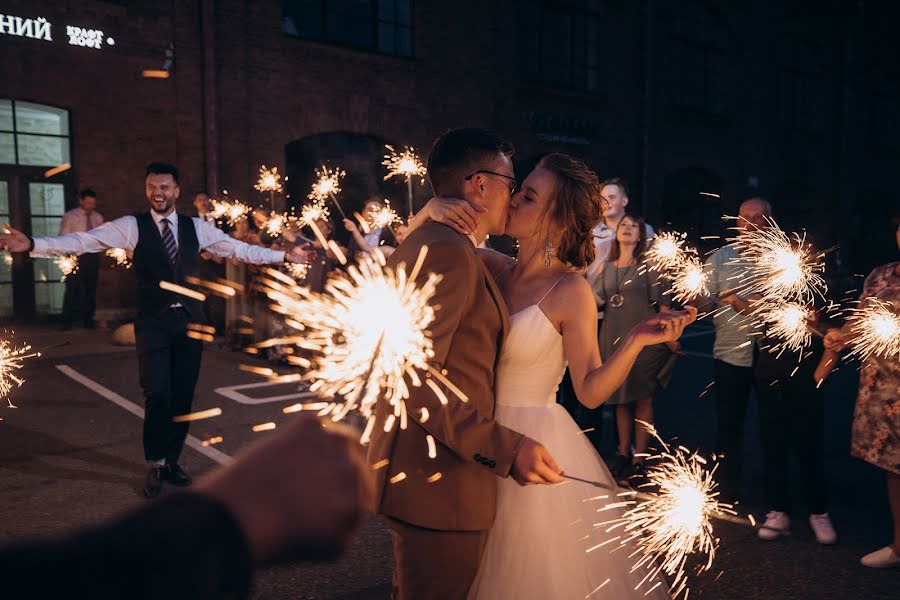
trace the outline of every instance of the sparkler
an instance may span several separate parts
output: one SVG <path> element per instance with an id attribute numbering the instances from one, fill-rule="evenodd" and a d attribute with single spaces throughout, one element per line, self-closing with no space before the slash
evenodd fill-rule
<path id="1" fill-rule="evenodd" d="M 698 257 L 689 255 L 683 257 L 675 267 L 670 271 L 671 283 L 670 293 L 675 301 L 688 302 L 699 297 L 708 295 L 708 275 Z"/>
<path id="2" fill-rule="evenodd" d="M 259 168 L 259 177 L 254 187 L 256 190 L 269 193 L 270 205 L 270 209 L 274 211 L 275 205 L 274 193 L 282 191 L 281 177 L 278 173 L 276 166 L 268 170 L 264 164 Z"/>
<path id="3" fill-rule="evenodd" d="M 339 169 L 331 170 L 326 166 L 314 170 L 318 180 L 313 184 L 312 189 L 308 196 L 308 198 L 324 206 L 325 200 L 330 198 L 341 214 L 342 218 L 346 218 L 346 215 L 337 200 L 337 194 L 341 191 L 340 180 L 346 175 L 345 171 Z"/>
<path id="4" fill-rule="evenodd" d="M 330 212 L 323 200 L 317 200 L 312 203 L 302 206 L 300 220 L 301 224 L 309 226 L 324 249 L 328 247 L 328 242 L 317 225 L 317 221 L 330 219 Z"/>
<path id="5" fill-rule="evenodd" d="M 20 370 L 23 366 L 23 361 L 31 357 L 40 356 L 40 353 L 30 353 L 31 346 L 27 345 L 17 348 L 12 345 L 7 339 L 0 338 L 0 398 L 5 398 L 13 389 L 22 385 L 26 381 L 16 375 L 16 371 Z M 9 407 L 14 407 L 10 402 Z"/>
<path id="6" fill-rule="evenodd" d="M 595 528 L 605 527 L 606 533 L 621 529 L 620 545 L 633 543 L 637 548 L 633 555 L 639 556 L 631 572 L 646 567 L 650 570 L 637 587 L 651 581 L 662 571 L 674 578 L 670 590 L 674 598 L 687 589 L 687 574 L 685 568 L 688 557 L 695 554 L 706 555 L 706 560 L 699 570 L 706 571 L 711 568 L 719 541 L 714 537 L 711 519 L 723 513 L 735 514 L 731 505 L 719 502 L 713 475 L 718 465 L 708 470 L 705 459 L 681 446 L 672 448 L 662 440 L 653 426 L 638 420 L 661 445 L 663 450 L 659 455 L 648 458 L 648 462 L 654 462 L 647 469 L 648 487 L 657 487 L 658 493 L 642 495 L 648 499 L 638 504 L 634 501 L 615 502 L 604 508 L 634 505 L 618 519 L 596 524 Z M 625 494 L 636 495 L 634 491 Z"/>
<path id="7" fill-rule="evenodd" d="M 65 281 L 68 276 L 77 273 L 78 269 L 78 257 L 75 255 L 62 255 L 53 260 L 55 264 L 62 274 L 60 281 Z"/>
<path id="8" fill-rule="evenodd" d="M 891 302 L 869 297 L 858 307 L 851 310 L 851 314 L 848 320 L 852 349 L 849 355 L 857 356 L 864 361 L 877 357 L 889 358 L 896 357 L 900 358 L 900 307 Z"/>
<path id="9" fill-rule="evenodd" d="M 310 267 L 310 263 L 286 263 L 286 269 L 290 275 L 296 279 L 305 279 L 308 273 Z"/>
<path id="10" fill-rule="evenodd" d="M 660 232 L 653 240 L 645 255 L 647 262 L 650 263 L 652 269 L 665 272 L 678 267 L 689 253 L 684 247 L 686 235 L 684 233 L 672 232 Z"/>
<path id="11" fill-rule="evenodd" d="M 210 199 L 211 209 L 209 213 L 213 220 L 223 220 L 229 225 L 234 225 L 239 221 L 247 217 L 252 211 L 250 207 L 237 200 L 229 201 Z"/>
<path id="12" fill-rule="evenodd" d="M 813 333 L 819 336 L 823 335 L 809 325 L 809 321 L 813 315 L 808 306 L 795 302 L 786 302 L 774 306 L 773 308 L 765 307 L 761 314 L 763 323 L 767 326 L 768 335 L 781 340 L 781 342 L 770 347 L 769 351 L 774 353 L 786 350 L 793 352 L 798 352 L 809 346 Z"/>
<path id="13" fill-rule="evenodd" d="M 336 421 L 356 409 L 372 423 L 375 402 L 385 400 L 392 408 L 390 426 L 397 422 L 405 429 L 407 419 L 404 399 L 408 397 L 410 386 L 422 386 L 423 380 L 418 373 L 426 372 L 443 383 L 461 398 L 466 399 L 443 375 L 427 364 L 434 354 L 428 326 L 434 321 L 435 310 L 429 303 L 442 276 L 431 273 L 420 286 L 415 282 L 427 251 L 424 247 L 418 260 L 408 275 L 403 264 L 396 270 L 384 267 L 383 258 L 370 256 L 358 264 L 350 266 L 345 275 L 329 280 L 323 293 L 318 294 L 298 286 L 289 289 L 270 280 L 263 281 L 269 286 L 268 297 L 278 304 L 276 310 L 294 317 L 287 322 L 301 331 L 297 345 L 317 354 L 306 377 L 313 381 L 309 390 L 325 398 L 341 397 L 343 402 L 335 402 L 322 411 Z M 430 377 L 423 381 L 446 403 L 446 398 Z"/>
<path id="14" fill-rule="evenodd" d="M 794 233 L 790 236 L 780 229 L 773 219 L 766 217 L 768 226 L 751 230 L 741 230 L 732 245 L 740 255 L 731 262 L 745 269 L 744 283 L 722 295 L 738 293 L 759 294 L 763 297 L 760 306 L 772 302 L 794 301 L 807 304 L 816 296 L 823 296 L 826 286 L 821 274 L 824 270 L 823 252 L 815 253 L 805 239 L 805 235 Z"/>
<path id="15" fill-rule="evenodd" d="M 427 171 L 426 167 L 424 166 L 412 147 L 406 146 L 403 152 L 399 153 L 390 145 L 386 145 L 385 148 L 389 153 L 384 155 L 383 166 L 387 167 L 388 171 L 384 178 L 384 181 L 397 176 L 404 177 L 407 183 L 408 197 L 408 214 L 413 215 L 413 192 L 412 181 L 413 177 L 417 176 L 421 178 L 421 184 L 425 184 L 424 177 Z"/>
<path id="16" fill-rule="evenodd" d="M 369 222 L 373 228 L 388 228 L 392 230 L 392 225 L 396 223 L 402 223 L 402 220 L 396 211 L 390 205 L 390 201 L 385 200 L 383 206 L 379 208 L 370 208 L 366 216 Z"/>
<path id="17" fill-rule="evenodd" d="M 106 255 L 115 261 L 115 265 L 123 267 L 127 269 L 131 268 L 132 264 L 127 252 L 124 248 L 111 248 L 106 251 Z"/>

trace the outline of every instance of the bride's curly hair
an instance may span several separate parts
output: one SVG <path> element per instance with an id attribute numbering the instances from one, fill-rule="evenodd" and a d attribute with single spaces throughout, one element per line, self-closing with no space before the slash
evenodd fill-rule
<path id="1" fill-rule="evenodd" d="M 595 253 L 592 231 L 601 220 L 600 182 L 596 173 L 581 160 L 562 153 L 551 153 L 542 158 L 536 165 L 553 173 L 556 179 L 551 201 L 548 205 L 546 215 L 561 232 L 555 251 L 560 260 L 578 269 L 584 269 L 594 261 Z"/>

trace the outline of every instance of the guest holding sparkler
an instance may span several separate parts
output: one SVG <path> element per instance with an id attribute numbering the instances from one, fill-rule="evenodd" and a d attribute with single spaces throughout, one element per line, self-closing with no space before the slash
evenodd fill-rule
<path id="1" fill-rule="evenodd" d="M 745 268 L 736 249 L 727 244 L 712 254 L 705 265 L 708 275 L 708 288 L 715 305 L 713 316 L 715 339 L 713 351 L 717 426 L 716 453 L 720 455 L 719 481 L 723 499 L 733 502 L 739 498 L 742 476 L 744 448 L 744 425 L 750 393 L 753 383 L 753 343 L 750 318 L 737 314 L 750 308 L 749 301 L 731 292 L 739 283 Z M 750 230 L 767 226 L 766 218 L 771 216 L 771 206 L 764 198 L 754 196 L 740 204 L 737 228 Z M 709 297 L 694 301 L 701 305 L 709 302 Z"/>
<path id="2" fill-rule="evenodd" d="M 900 316 L 900 261 L 875 268 L 866 278 L 859 306 L 843 328 L 830 330 L 824 340 L 826 348 L 840 351 L 848 346 L 855 346 L 854 353 L 863 356 L 859 387 L 853 420 L 851 450 L 852 454 L 884 470 L 887 478 L 888 496 L 894 527 L 892 544 L 863 556 L 861 562 L 864 566 L 876 568 L 895 567 L 900 565 L 900 394 L 900 358 L 897 354 Z M 888 347 L 867 347 L 865 343 L 873 338 L 882 337 Z M 878 323 L 866 319 L 867 311 L 883 310 Z M 900 219 L 894 218 L 897 243 L 900 248 Z M 876 327 L 880 324 L 883 330 L 879 332 L 867 332 L 866 327 Z"/>
<path id="3" fill-rule="evenodd" d="M 805 506 L 809 513 L 809 523 L 818 543 L 833 544 L 838 539 L 828 513 L 828 497 L 824 461 L 824 390 L 821 385 L 834 366 L 838 353 L 824 349 L 820 337 L 808 334 L 809 347 L 789 348 L 767 330 L 758 342 L 758 354 L 753 368 L 759 406 L 759 424 L 763 458 L 765 495 L 770 509 L 758 533 L 760 539 L 773 541 L 790 531 L 789 450 L 793 451 L 799 465 Z M 813 327 L 819 313 L 809 308 L 800 327 Z"/>
<path id="4" fill-rule="evenodd" d="M 94 254 L 81 257 L 78 264 L 78 271 L 65 276 L 65 291 L 62 314 L 62 329 L 67 330 L 71 328 L 76 312 L 80 311 L 84 327 L 88 329 L 94 329 L 94 317 L 96 306 L 96 290 L 101 256 Z M 96 210 L 97 200 L 96 193 L 90 189 L 84 189 L 79 194 L 79 206 L 66 212 L 61 219 L 59 235 L 88 231 L 104 223 L 104 217 Z"/>
<path id="5" fill-rule="evenodd" d="M 370 245 L 370 235 L 364 235 L 359 231 L 359 227 L 351 219 L 344 219 L 343 223 L 348 232 L 351 234 L 351 248 L 355 247 L 357 251 L 362 253 L 371 254 L 377 249 L 387 258 L 393 253 L 397 246 L 405 240 L 408 226 L 400 224 L 393 227 L 394 237 L 396 241 L 396 246 L 380 241 L 378 245 Z"/>
<path id="6" fill-rule="evenodd" d="M 593 287 L 597 303 L 604 308 L 605 314 L 599 333 L 599 346 L 602 359 L 607 361 L 627 339 L 630 330 L 643 320 L 669 308 L 663 295 L 664 285 L 658 270 L 650 269 L 644 261 L 644 253 L 648 246 L 647 229 L 643 219 L 627 213 L 619 220 L 607 260 L 603 261 Z M 616 406 L 618 441 L 617 453 L 610 464 L 610 469 L 617 478 L 626 479 L 633 475 L 640 477 L 650 438 L 648 428 L 634 425 L 636 419 L 653 425 L 653 395 L 668 384 L 679 347 L 678 341 L 652 345 L 643 348 L 624 382 L 606 402 Z"/>
<path id="7" fill-rule="evenodd" d="M 289 252 L 275 251 L 243 243 L 229 237 L 211 223 L 176 213 L 175 204 L 180 195 L 177 167 L 155 161 L 146 168 L 145 191 L 150 210 L 139 215 L 122 217 L 88 231 L 54 237 L 32 238 L 8 227 L 0 237 L 0 247 L 13 252 L 30 252 L 34 256 L 54 256 L 103 252 L 109 248 L 122 248 L 133 252 L 133 262 L 137 283 L 138 312 L 135 321 L 140 380 L 145 399 L 144 452 L 149 468 L 143 491 L 146 497 L 153 498 L 160 493 L 164 480 L 178 486 L 191 485 L 192 479 L 178 463 L 188 430 L 189 422 L 174 422 L 175 417 L 190 412 L 201 362 L 202 342 L 187 336 L 187 324 L 204 321 L 204 305 L 185 288 L 187 277 L 197 277 L 200 252 L 205 250 L 217 256 L 256 264 L 305 262 L 306 254 L 298 247 Z"/>

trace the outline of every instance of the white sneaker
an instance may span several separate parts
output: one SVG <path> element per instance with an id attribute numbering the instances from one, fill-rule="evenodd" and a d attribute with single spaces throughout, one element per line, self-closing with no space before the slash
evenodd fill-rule
<path id="1" fill-rule="evenodd" d="M 886 568 L 900 565 L 900 556 L 897 555 L 889 545 L 879 550 L 870 553 L 861 558 L 860 562 L 864 566 L 874 568 Z"/>
<path id="2" fill-rule="evenodd" d="M 782 535 L 789 533 L 790 523 L 790 519 L 786 513 L 779 511 L 771 511 L 767 513 L 765 522 L 758 531 L 758 537 L 763 540 L 770 541 L 776 540 Z"/>
<path id="3" fill-rule="evenodd" d="M 825 545 L 834 544 L 837 540 L 837 535 L 829 516 L 827 512 L 822 514 L 811 514 L 809 518 L 809 523 L 812 530 L 818 543 Z"/>

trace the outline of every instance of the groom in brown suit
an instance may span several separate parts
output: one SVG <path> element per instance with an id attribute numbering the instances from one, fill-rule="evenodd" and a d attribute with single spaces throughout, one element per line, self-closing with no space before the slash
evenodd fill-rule
<path id="1" fill-rule="evenodd" d="M 443 275 L 431 304 L 437 309 L 431 328 L 435 355 L 432 363 L 469 398 L 464 402 L 444 387 L 449 404 L 443 405 L 428 386 L 413 387 L 406 402 L 410 422 L 404 431 L 397 424 L 387 433 L 383 428 L 391 408 L 379 405 L 367 459 L 376 473 L 376 509 L 387 518 L 394 544 L 395 562 L 393 597 L 403 600 L 464 599 L 476 574 L 496 509 L 496 479 L 511 476 L 521 485 L 562 482 L 561 472 L 545 448 L 535 441 L 494 422 L 494 371 L 502 342 L 509 326 L 507 309 L 498 288 L 474 248 L 489 234 L 503 234 L 515 181 L 511 160 L 512 146 L 488 131 L 462 128 L 443 134 L 435 143 L 428 159 L 428 173 L 435 195 L 464 198 L 487 209 L 480 217 L 478 229 L 467 237 L 442 224 L 430 222 L 414 230 L 388 261 L 389 266 L 414 264 L 423 245 L 429 247 L 419 280 L 434 272 Z M 437 458 L 429 458 L 428 434 L 437 444 Z"/>

